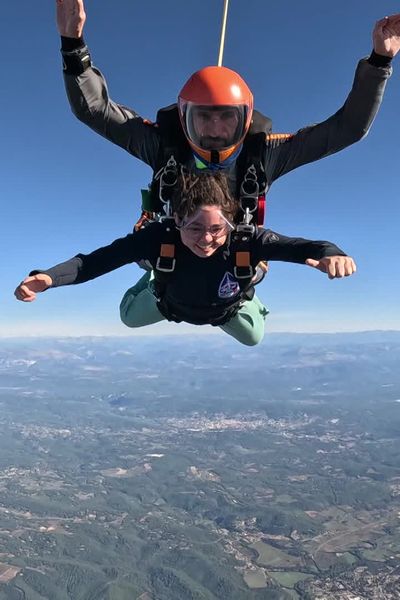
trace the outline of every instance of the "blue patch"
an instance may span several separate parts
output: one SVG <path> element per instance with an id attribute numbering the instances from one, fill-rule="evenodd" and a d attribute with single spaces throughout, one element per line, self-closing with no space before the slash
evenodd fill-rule
<path id="1" fill-rule="evenodd" d="M 237 295 L 240 291 L 240 286 L 238 282 L 230 272 L 226 272 L 219 285 L 218 294 L 219 298 L 224 299 L 231 298 Z"/>

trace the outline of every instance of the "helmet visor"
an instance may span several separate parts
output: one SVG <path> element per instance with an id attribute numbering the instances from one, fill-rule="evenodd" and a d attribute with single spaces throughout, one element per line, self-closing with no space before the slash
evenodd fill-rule
<path id="1" fill-rule="evenodd" d="M 207 106 L 195 104 L 191 102 L 187 102 L 184 113 L 184 120 L 187 136 L 194 145 L 205 150 L 214 150 L 219 151 L 230 148 L 239 144 L 244 136 L 247 117 L 247 107 L 243 105 Z"/>

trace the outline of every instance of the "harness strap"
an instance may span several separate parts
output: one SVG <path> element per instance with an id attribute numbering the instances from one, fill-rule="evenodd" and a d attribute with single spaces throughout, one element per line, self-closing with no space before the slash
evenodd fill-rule
<path id="1" fill-rule="evenodd" d="M 196 325 L 202 325 L 209 324 L 213 326 L 219 326 L 224 324 L 231 320 L 238 312 L 244 300 L 250 300 L 254 295 L 254 288 L 249 288 L 243 295 L 233 303 L 223 309 L 222 313 L 217 316 L 214 316 L 210 314 L 200 317 L 187 318 L 187 314 L 183 319 L 179 312 L 179 308 L 173 307 L 166 301 L 165 297 L 159 297 L 157 304 L 159 310 L 167 320 L 179 323 L 183 321 Z"/>
<path id="2" fill-rule="evenodd" d="M 251 265 L 251 259 L 250 250 L 241 250 L 235 252 L 235 259 L 234 274 L 237 279 L 242 279 L 249 278 L 253 277 L 254 273 L 253 267 Z M 243 248 L 245 247 L 244 242 L 239 245 Z"/>
<path id="3" fill-rule="evenodd" d="M 161 243 L 159 256 L 156 262 L 156 270 L 165 273 L 170 273 L 174 271 L 176 263 L 175 252 L 175 223 L 173 218 L 168 217 L 164 220 L 166 224 L 164 239 Z"/>
<path id="4" fill-rule="evenodd" d="M 266 136 L 265 132 L 260 132 L 247 136 L 244 141 L 243 149 L 239 156 L 237 163 L 237 194 L 240 203 L 242 214 L 242 221 L 248 225 L 251 219 L 254 224 L 262 226 L 264 221 L 266 203 L 265 198 L 268 188 L 268 184 L 264 168 L 266 147 Z M 250 213 L 253 219 L 248 218 Z"/>

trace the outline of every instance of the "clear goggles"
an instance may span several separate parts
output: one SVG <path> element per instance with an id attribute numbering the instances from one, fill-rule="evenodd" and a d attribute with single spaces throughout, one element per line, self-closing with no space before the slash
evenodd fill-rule
<path id="1" fill-rule="evenodd" d="M 235 229 L 234 225 L 220 213 L 221 221 L 209 227 L 205 227 L 200 222 L 195 219 L 190 220 L 177 228 L 192 240 L 197 241 L 201 239 L 208 234 L 215 240 L 217 240 L 224 236 L 228 235 L 231 231 Z"/>
<path id="2" fill-rule="evenodd" d="M 193 144 L 200 148 L 207 150 L 223 150 L 239 144 L 244 136 L 247 118 L 247 107 L 243 105 L 209 106 L 198 105 L 188 101 L 185 108 L 184 117 L 187 135 Z"/>

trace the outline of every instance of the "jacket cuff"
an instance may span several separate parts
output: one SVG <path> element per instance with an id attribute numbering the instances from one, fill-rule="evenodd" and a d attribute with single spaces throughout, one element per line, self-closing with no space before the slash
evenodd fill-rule
<path id="1" fill-rule="evenodd" d="M 64 52 L 70 52 L 83 47 L 85 46 L 85 42 L 83 37 L 77 38 L 73 38 L 62 36 L 61 37 L 61 51 Z"/>
<path id="2" fill-rule="evenodd" d="M 62 44 L 64 39 L 66 42 L 61 49 L 61 51 L 63 62 L 63 70 L 66 75 L 78 76 L 91 66 L 91 59 L 89 49 L 84 43 L 83 38 L 62 38 Z M 69 50 L 66 50 L 64 46 L 73 47 Z"/>
<path id="3" fill-rule="evenodd" d="M 368 59 L 368 63 L 376 67 L 388 67 L 391 65 L 392 57 L 389 57 L 378 54 L 373 50 L 371 54 Z"/>

